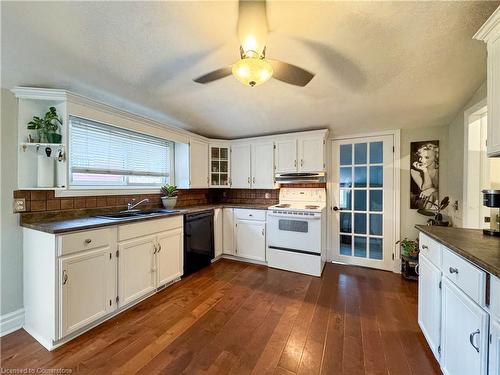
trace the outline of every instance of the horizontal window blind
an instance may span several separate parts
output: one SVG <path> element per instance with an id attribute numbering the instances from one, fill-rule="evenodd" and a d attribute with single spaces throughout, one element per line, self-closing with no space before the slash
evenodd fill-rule
<path id="1" fill-rule="evenodd" d="M 70 169 L 72 174 L 96 175 L 96 183 L 102 185 L 107 179 L 102 177 L 103 175 L 124 176 L 159 177 L 164 178 L 169 177 L 170 167 L 170 157 L 173 146 L 172 142 L 112 126 L 76 117 L 70 115 Z M 151 178 L 143 181 L 160 181 Z M 131 180 L 137 182 L 137 178 Z"/>

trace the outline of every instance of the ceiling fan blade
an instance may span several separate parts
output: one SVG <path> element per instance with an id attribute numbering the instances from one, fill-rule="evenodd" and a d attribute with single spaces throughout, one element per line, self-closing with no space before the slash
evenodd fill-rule
<path id="1" fill-rule="evenodd" d="M 242 47 L 244 51 L 254 51 L 261 55 L 267 42 L 268 27 L 266 1 L 264 0 L 251 1 L 243 0 L 239 0 L 238 23 L 238 36 Z"/>
<path id="2" fill-rule="evenodd" d="M 193 79 L 193 81 L 199 83 L 204 84 L 223 78 L 232 74 L 232 70 L 231 66 L 226 66 L 228 67 L 221 68 L 208 73 L 197 78 Z"/>
<path id="3" fill-rule="evenodd" d="M 272 77 L 283 82 L 298 86 L 305 86 L 311 81 L 314 76 L 314 74 L 297 66 L 277 60 L 265 59 L 270 62 L 274 71 Z"/>

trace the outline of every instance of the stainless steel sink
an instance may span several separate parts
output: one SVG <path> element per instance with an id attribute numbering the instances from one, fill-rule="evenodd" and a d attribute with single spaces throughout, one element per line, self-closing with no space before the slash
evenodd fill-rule
<path id="1" fill-rule="evenodd" d="M 179 212 L 178 210 L 162 209 L 153 209 L 155 210 L 138 211 L 140 210 L 128 211 L 123 211 L 106 214 L 97 215 L 93 217 L 108 219 L 113 220 L 124 220 L 129 218 L 140 217 L 145 217 L 165 215 L 174 213 Z"/>

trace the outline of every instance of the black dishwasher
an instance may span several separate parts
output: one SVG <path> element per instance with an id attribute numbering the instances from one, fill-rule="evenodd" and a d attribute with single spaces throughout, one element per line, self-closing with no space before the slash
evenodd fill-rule
<path id="1" fill-rule="evenodd" d="M 205 211 L 194 213 L 184 215 L 184 277 L 206 266 L 210 265 L 211 261 L 214 257 L 214 210 Z"/>

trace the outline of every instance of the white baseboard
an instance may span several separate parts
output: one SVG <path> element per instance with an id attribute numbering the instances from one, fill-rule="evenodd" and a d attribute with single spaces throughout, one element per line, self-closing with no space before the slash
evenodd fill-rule
<path id="1" fill-rule="evenodd" d="M 22 308 L 17 310 L 10 313 L 6 314 L 0 316 L 0 337 L 6 335 L 15 331 L 23 327 L 24 323 L 24 309 Z"/>

